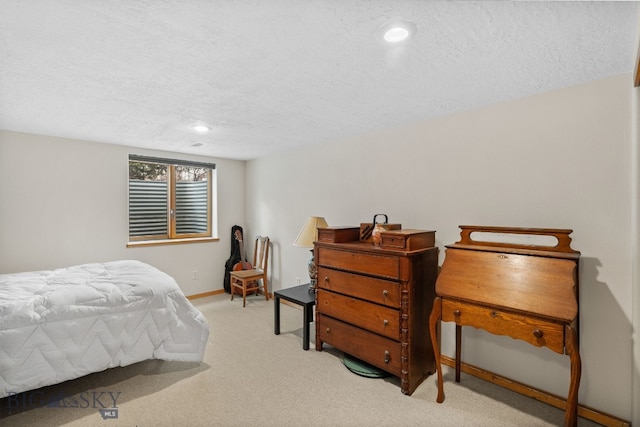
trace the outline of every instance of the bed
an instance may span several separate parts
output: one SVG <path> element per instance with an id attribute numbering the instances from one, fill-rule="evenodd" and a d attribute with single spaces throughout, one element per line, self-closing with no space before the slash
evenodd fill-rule
<path id="1" fill-rule="evenodd" d="M 0 275 L 0 398 L 10 395 L 58 383 L 117 366 L 124 366 L 149 359 L 159 359 L 171 361 L 202 362 L 209 333 L 209 329 L 205 318 L 186 298 L 172 277 L 147 264 L 132 260 L 110 262 L 87 264 L 52 270 Z"/>

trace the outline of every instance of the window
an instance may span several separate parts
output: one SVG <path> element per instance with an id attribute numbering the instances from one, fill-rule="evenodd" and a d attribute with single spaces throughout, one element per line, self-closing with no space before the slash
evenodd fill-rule
<path id="1" fill-rule="evenodd" d="M 181 241 L 198 240 L 213 237 L 212 213 L 213 207 L 212 189 L 215 175 L 215 164 L 129 155 L 129 242 L 167 241 L 166 243 Z"/>

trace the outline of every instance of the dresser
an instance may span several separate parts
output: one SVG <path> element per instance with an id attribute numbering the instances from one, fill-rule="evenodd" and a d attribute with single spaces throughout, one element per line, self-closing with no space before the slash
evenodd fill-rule
<path id="1" fill-rule="evenodd" d="M 435 284 L 438 266 L 438 248 L 434 246 L 436 232 L 419 230 L 395 230 L 381 233 L 381 246 L 375 246 L 371 243 L 358 241 L 359 228 L 319 229 L 314 249 L 318 278 L 316 306 L 316 350 L 321 351 L 325 343 L 400 378 L 402 393 L 410 395 L 427 376 L 435 372 L 435 357 L 429 333 L 428 321 L 435 295 Z"/>
<path id="2" fill-rule="evenodd" d="M 444 400 L 443 382 L 439 348 L 436 334 L 438 321 L 456 322 L 455 379 L 460 382 L 460 363 L 462 326 L 472 326 L 494 334 L 503 335 L 522 340 L 536 347 L 547 347 L 555 352 L 570 356 L 571 376 L 565 415 L 565 426 L 576 426 L 578 389 L 581 375 L 581 361 L 578 346 L 578 266 L 580 253 L 570 248 L 572 230 L 556 229 L 461 226 L 461 238 L 459 242 L 446 246 L 445 257 L 436 285 L 436 296 L 429 321 L 432 341 L 435 352 L 438 383 L 437 403 Z M 508 243 L 509 236 L 519 243 Z M 537 242 L 542 238 L 543 244 Z"/>

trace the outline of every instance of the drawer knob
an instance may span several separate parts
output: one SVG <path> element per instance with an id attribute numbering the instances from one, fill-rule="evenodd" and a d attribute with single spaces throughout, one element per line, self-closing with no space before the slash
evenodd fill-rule
<path id="1" fill-rule="evenodd" d="M 386 318 L 385 320 L 384 318 L 383 323 L 385 327 L 389 325 L 389 322 Z"/>
<path id="2" fill-rule="evenodd" d="M 455 317 L 460 317 L 461 315 L 461 311 L 459 310 L 455 310 L 453 313 Z"/>
<path id="3" fill-rule="evenodd" d="M 329 327 L 326 328 L 326 333 L 330 333 L 330 331 L 331 331 Z"/>
<path id="4" fill-rule="evenodd" d="M 329 277 L 327 276 L 325 276 L 324 281 L 326 283 L 330 282 L 329 281 Z"/>
<path id="5" fill-rule="evenodd" d="M 389 351 L 385 351 L 384 354 L 384 362 L 385 364 L 389 364 L 390 360 L 390 355 Z"/>
<path id="6" fill-rule="evenodd" d="M 389 291 L 387 290 L 383 290 L 383 295 L 386 299 L 389 295 Z"/>
<path id="7" fill-rule="evenodd" d="M 544 335 L 542 331 L 538 329 L 537 329 L 533 331 L 533 335 L 537 338 L 539 339 L 543 337 L 543 335 Z"/>

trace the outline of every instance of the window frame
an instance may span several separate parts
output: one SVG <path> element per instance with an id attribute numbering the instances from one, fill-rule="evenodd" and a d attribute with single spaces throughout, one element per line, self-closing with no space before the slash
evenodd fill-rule
<path id="1" fill-rule="evenodd" d="M 214 234 L 214 218 L 213 213 L 214 205 L 213 188 L 215 179 L 214 174 L 216 167 L 215 163 L 206 163 L 194 161 L 153 157 L 130 154 L 127 163 L 128 186 L 132 185 L 131 180 L 130 168 L 131 162 L 142 162 L 163 165 L 167 167 L 167 234 L 157 235 L 150 234 L 141 236 L 131 236 L 130 226 L 131 222 L 131 199 L 129 191 L 127 199 L 128 223 L 128 247 L 183 243 L 189 243 L 220 240 Z M 207 202 L 207 231 L 200 233 L 177 233 L 176 192 L 177 181 L 176 168 L 180 166 L 206 169 L 206 176 L 207 188 L 206 192 Z"/>

